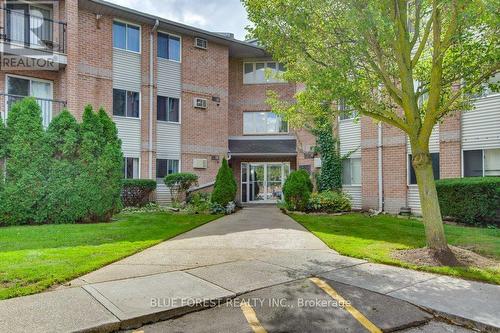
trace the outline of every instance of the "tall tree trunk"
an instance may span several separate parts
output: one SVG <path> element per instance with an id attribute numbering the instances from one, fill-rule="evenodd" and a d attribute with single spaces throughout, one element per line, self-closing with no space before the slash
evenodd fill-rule
<path id="1" fill-rule="evenodd" d="M 416 175 L 419 193 L 421 208 L 425 230 L 427 245 L 429 249 L 437 260 L 443 264 L 453 266 L 459 264 L 447 244 L 442 219 L 433 172 L 431 156 L 428 149 L 423 149 L 414 149 L 412 162 Z"/>

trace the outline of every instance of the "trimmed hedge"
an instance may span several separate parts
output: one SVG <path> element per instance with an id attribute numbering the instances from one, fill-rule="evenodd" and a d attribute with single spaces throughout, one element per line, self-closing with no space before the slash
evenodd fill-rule
<path id="1" fill-rule="evenodd" d="M 227 207 L 228 203 L 233 201 L 235 198 L 237 190 L 237 184 L 235 178 L 231 169 L 228 164 L 227 160 L 224 157 L 222 163 L 218 171 L 216 178 L 212 195 L 211 200 L 212 203 L 221 205 L 223 207 Z"/>
<path id="2" fill-rule="evenodd" d="M 121 196 L 124 207 L 142 207 L 150 203 L 150 197 L 151 193 L 155 190 L 157 185 L 156 181 L 148 179 L 124 179 L 122 182 L 122 191 Z"/>
<path id="3" fill-rule="evenodd" d="M 341 191 L 334 191 L 326 190 L 328 191 L 318 192 L 312 193 L 309 201 L 308 210 L 314 212 L 334 213 L 351 211 L 351 201 L 348 195 Z"/>
<path id="4" fill-rule="evenodd" d="M 492 223 L 500 224 L 498 220 L 498 211 L 500 208 L 500 177 L 471 177 L 467 178 L 445 179 L 436 181 L 436 184 L 442 215 L 456 219 L 460 222 L 468 224 L 481 225 Z"/>
<path id="5" fill-rule="evenodd" d="M 313 185 L 310 179 L 309 175 L 306 171 L 301 169 L 301 170 L 291 172 L 287 178 L 284 184 L 283 188 L 283 192 L 285 203 L 288 209 L 292 210 L 303 211 L 307 209 L 312 190 L 313 190 Z"/>

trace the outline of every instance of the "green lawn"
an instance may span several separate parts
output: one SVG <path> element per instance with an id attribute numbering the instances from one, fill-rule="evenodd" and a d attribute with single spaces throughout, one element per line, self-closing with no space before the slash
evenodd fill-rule
<path id="1" fill-rule="evenodd" d="M 390 257 L 390 253 L 395 250 L 402 249 L 420 248 L 425 246 L 424 228 L 422 223 L 413 219 L 402 219 L 391 216 L 383 216 L 370 217 L 360 214 L 352 214 L 339 216 L 290 214 L 290 216 L 322 240 L 331 248 L 344 255 L 368 260 L 374 262 L 389 264 L 415 269 L 479 280 L 500 284 L 500 269 L 489 269 L 446 267 L 438 267 L 418 266 L 401 262 Z M 464 246 L 476 252 L 488 257 L 500 260 L 500 229 L 484 229 L 445 225 L 445 231 L 449 243 L 458 246 Z"/>
<path id="2" fill-rule="evenodd" d="M 103 266 L 194 228 L 219 217 L 215 215 L 187 215 L 160 212 L 156 213 L 135 213 L 121 214 L 116 216 L 117 221 L 109 223 L 52 225 L 9 227 L 0 228 L 0 299 L 4 299 L 39 292 L 53 285 L 67 281 L 99 268 Z"/>

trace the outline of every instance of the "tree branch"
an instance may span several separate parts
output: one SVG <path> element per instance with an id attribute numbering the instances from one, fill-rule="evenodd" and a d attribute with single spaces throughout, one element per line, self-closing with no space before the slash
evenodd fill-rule
<path id="1" fill-rule="evenodd" d="M 433 21 L 433 17 L 431 16 L 425 27 L 423 36 L 418 48 L 413 57 L 411 61 L 412 68 L 415 67 L 427 43 L 428 37 L 429 37 L 432 26 Z M 431 14 L 434 15 L 434 14 L 435 13 Z"/>

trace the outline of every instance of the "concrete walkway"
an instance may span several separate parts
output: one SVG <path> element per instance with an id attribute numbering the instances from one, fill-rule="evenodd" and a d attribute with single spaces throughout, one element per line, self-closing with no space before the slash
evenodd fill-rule
<path id="1" fill-rule="evenodd" d="M 500 331 L 500 286 L 462 280 L 382 265 L 372 264 L 362 260 L 341 256 L 327 247 L 324 243 L 273 206 L 248 207 L 235 214 L 227 216 L 79 278 L 55 291 L 29 296 L 0 301 L 0 330 L 12 332 L 36 331 L 41 332 L 94 331 L 108 331 L 139 326 L 145 323 L 168 319 L 213 304 L 207 301 L 224 301 L 255 290 L 303 279 L 313 275 L 336 282 L 361 288 L 409 302 L 457 321 L 474 324 L 477 328 Z"/>

